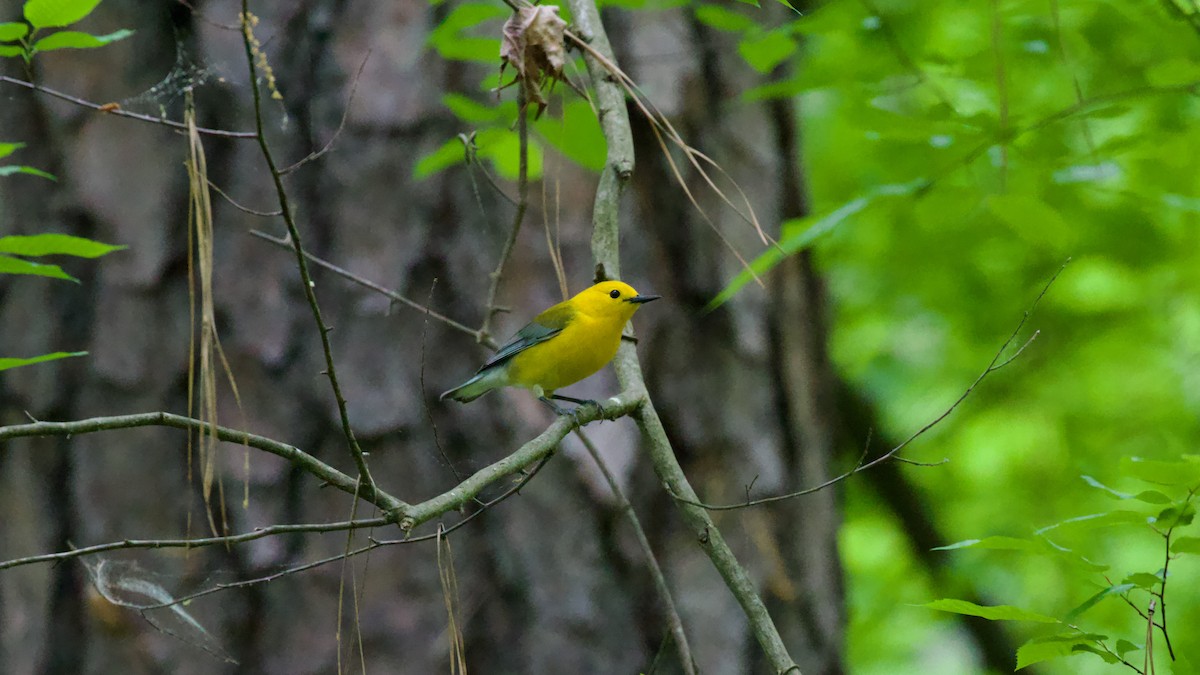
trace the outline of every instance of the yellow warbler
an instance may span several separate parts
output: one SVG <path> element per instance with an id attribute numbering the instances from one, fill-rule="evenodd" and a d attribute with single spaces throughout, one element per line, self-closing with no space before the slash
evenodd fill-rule
<path id="1" fill-rule="evenodd" d="M 653 295 L 640 295 L 630 285 L 617 281 L 607 281 L 595 285 L 544 311 L 520 331 L 477 371 L 476 375 L 461 385 L 442 394 L 440 398 L 468 402 L 494 389 L 506 386 L 517 386 L 529 389 L 558 414 L 570 414 L 550 399 L 557 399 L 580 404 L 597 403 L 554 394 L 555 390 L 582 380 L 603 368 L 616 355 L 624 326 L 641 305 L 661 297 Z"/>

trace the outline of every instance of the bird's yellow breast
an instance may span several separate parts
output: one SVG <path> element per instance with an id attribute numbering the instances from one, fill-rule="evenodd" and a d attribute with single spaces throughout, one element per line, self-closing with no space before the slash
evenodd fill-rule
<path id="1" fill-rule="evenodd" d="M 619 347 L 621 335 L 625 322 L 615 317 L 595 318 L 577 314 L 561 332 L 549 340 L 532 346 L 513 357 L 509 367 L 509 383 L 528 388 L 542 387 L 547 396 L 555 390 L 579 381 L 597 372 L 613 359 Z"/>

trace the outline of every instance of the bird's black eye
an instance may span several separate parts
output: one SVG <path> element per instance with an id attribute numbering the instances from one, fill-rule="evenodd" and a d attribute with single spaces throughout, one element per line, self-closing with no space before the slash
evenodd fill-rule
<path id="1" fill-rule="evenodd" d="M 615 289 L 614 288 L 609 294 L 611 298 L 616 299 L 620 297 L 620 291 Z"/>

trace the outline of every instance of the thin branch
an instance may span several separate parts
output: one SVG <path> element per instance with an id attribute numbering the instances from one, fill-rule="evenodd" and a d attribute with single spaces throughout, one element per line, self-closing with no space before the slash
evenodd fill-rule
<path id="1" fill-rule="evenodd" d="M 478 169 L 496 193 L 513 206 L 517 206 L 517 202 L 502 189 L 487 169 L 485 164 L 479 161 L 477 155 L 477 147 L 475 143 L 475 131 L 469 134 L 461 133 L 456 136 L 464 146 L 464 161 L 467 166 L 469 175 L 474 186 L 474 169 Z M 478 190 L 476 188 L 476 198 L 479 202 Z M 483 210 L 482 203 L 480 202 L 481 211 Z"/>
<path id="2" fill-rule="evenodd" d="M 345 126 L 361 75 L 372 52 L 368 50 L 357 70 L 351 84 L 351 88 L 338 126 L 331 138 L 320 150 L 312 152 L 308 155 L 295 163 L 281 170 L 281 175 L 287 175 L 300 168 L 304 165 L 321 157 L 331 149 L 341 134 Z"/>
<path id="3" fill-rule="evenodd" d="M 721 511 L 734 510 L 787 500 L 817 492 L 845 480 L 854 475 L 892 459 L 897 459 L 906 463 L 920 464 L 914 461 L 897 457 L 898 453 L 914 441 L 932 429 L 954 412 L 973 392 L 988 375 L 1012 363 L 1040 333 L 1036 331 L 1013 355 L 1001 362 L 1001 358 L 1013 343 L 1033 312 L 1056 280 L 1070 262 L 1069 258 L 1054 274 L 1044 286 L 1012 332 L 996 352 L 985 369 L 945 411 L 919 429 L 902 442 L 879 457 L 864 463 L 865 453 L 853 468 L 842 474 L 813 487 L 786 494 L 751 500 L 736 504 L 716 505 L 707 503 L 676 493 L 671 494 L 678 501 L 711 511 Z M 946 462 L 944 461 L 928 465 L 935 466 Z"/>
<path id="4" fill-rule="evenodd" d="M 454 329 L 467 334 L 486 346 L 494 350 L 499 347 L 493 338 L 483 335 L 478 331 L 441 314 L 393 290 L 389 289 L 305 251 L 304 256 L 313 263 L 359 285 L 374 291 L 424 314 Z M 291 241 L 287 237 L 277 238 L 258 230 L 251 230 L 250 234 L 258 238 L 289 250 L 293 248 Z"/>
<path id="5" fill-rule="evenodd" d="M 461 507 L 478 495 L 484 488 L 506 476 L 517 472 L 551 455 L 565 436 L 577 427 L 599 419 L 613 420 L 634 413 L 644 404 L 644 389 L 633 392 L 625 392 L 603 402 L 603 410 L 591 405 L 582 406 L 572 415 L 562 415 L 537 437 L 527 442 L 513 453 L 478 471 L 449 491 L 419 503 L 401 505 L 393 515 L 403 530 L 408 531 L 443 514 Z"/>
<path id="6" fill-rule="evenodd" d="M 617 503 L 618 509 L 625 515 L 633 529 L 646 560 L 656 591 L 663 606 L 671 636 L 676 647 L 682 668 L 686 675 L 696 675 L 697 671 L 680 617 L 660 566 L 646 534 L 636 513 L 599 451 L 581 429 L 576 429 L 575 433 L 581 441 L 603 475 Z"/>
<path id="7" fill-rule="evenodd" d="M 0 570 L 44 562 L 58 562 L 114 550 L 135 549 L 198 548 L 216 545 L 226 545 L 242 543 L 276 535 L 308 532 L 325 533 L 369 528 L 390 524 L 386 517 L 329 523 L 275 525 L 259 528 L 242 534 L 201 538 L 169 539 L 125 540 L 96 545 L 55 553 L 37 555 L 0 562 Z"/>
<path id="8" fill-rule="evenodd" d="M 370 502 L 377 489 L 366 462 L 365 455 L 356 438 L 350 423 L 346 402 L 337 378 L 330 341 L 328 336 L 329 330 L 322 317 L 304 253 L 300 234 L 292 213 L 288 195 L 282 181 L 282 175 L 277 166 L 264 132 L 261 96 L 255 59 L 255 46 L 247 0 L 242 0 L 242 35 L 254 105 L 256 136 L 264 159 L 272 176 L 282 215 L 288 229 L 292 246 L 295 254 L 304 292 L 316 324 L 323 349 L 326 367 L 325 371 L 334 394 L 344 434 L 363 486 L 362 495 Z"/>
<path id="9" fill-rule="evenodd" d="M 357 484 L 356 480 L 294 446 L 261 436 L 221 426 L 212 427 L 198 419 L 162 412 L 145 413 L 107 417 L 101 417 L 69 422 L 37 422 L 29 424 L 0 427 L 0 441 L 23 437 L 65 436 L 141 427 L 159 426 L 211 433 L 219 440 L 242 444 L 276 455 L 333 487 L 353 496 Z M 383 491 L 377 491 L 374 498 L 368 500 L 386 511 L 394 510 L 405 503 Z"/>
<path id="10" fill-rule="evenodd" d="M 365 553 L 384 546 L 412 544 L 436 540 L 438 533 L 395 540 L 378 540 L 371 538 L 369 544 L 349 552 L 335 555 L 259 577 L 226 584 L 222 584 L 162 603 L 137 607 L 142 610 L 158 609 L 191 602 L 193 600 L 222 591 L 273 581 L 277 579 Z M 482 504 L 480 508 L 449 527 L 440 530 L 443 537 L 465 525 L 487 510 L 515 494 L 537 474 L 548 459 L 548 457 L 525 474 L 520 481 L 496 498 Z"/>
<path id="11" fill-rule="evenodd" d="M 478 332 L 481 337 L 490 337 L 491 322 L 495 314 L 501 310 L 494 303 L 506 264 L 513 251 L 524 216 L 528 206 L 528 122 L 526 93 L 523 87 L 518 92 L 518 126 L 519 146 L 518 199 L 512 225 L 495 270 L 490 275 L 491 280 L 486 303 L 485 316 Z"/>
<path id="12" fill-rule="evenodd" d="M 114 104 L 100 104 L 89 101 L 34 83 L 6 76 L 0 74 L 0 81 L 43 93 L 79 106 L 102 112 L 107 114 L 165 126 L 181 131 L 187 131 L 187 126 L 183 123 L 112 107 Z M 197 131 L 201 134 L 230 138 L 253 139 L 257 135 L 252 132 L 237 132 L 197 127 Z"/>
<path id="13" fill-rule="evenodd" d="M 212 181 L 206 178 L 207 185 L 211 188 L 227 201 L 231 205 L 237 209 L 247 214 L 259 217 L 275 217 L 281 215 L 281 211 L 277 210 L 273 211 L 261 211 L 252 209 L 244 206 L 235 201 L 235 200 Z"/>
<path id="14" fill-rule="evenodd" d="M 596 97 L 599 120 L 607 142 L 606 162 L 598 183 L 593 212 L 592 255 L 598 277 L 620 277 L 618 208 L 622 191 L 634 168 L 632 132 L 623 89 L 613 79 L 620 71 L 607 68 L 615 67 L 613 53 L 594 0 L 570 0 L 569 4 L 577 27 L 578 40 L 586 44 L 584 58 Z M 744 611 L 750 628 L 763 650 L 772 673 L 782 675 L 800 672 L 746 569 L 739 563 L 707 511 L 689 504 L 677 503 L 684 521 Z M 634 414 L 656 473 L 669 491 L 694 500 L 696 496 L 676 457 L 652 402 L 648 395 L 635 346 L 623 340 L 614 363 L 623 391 L 636 393 L 644 401 Z"/>
<path id="15" fill-rule="evenodd" d="M 1160 624 L 1157 624 L 1163 636 L 1171 660 L 1175 662 L 1175 656 L 1167 628 L 1167 621 L 1165 593 L 1168 576 L 1169 564 L 1172 558 L 1171 551 L 1171 538 L 1178 523 L 1176 523 L 1163 534 L 1165 552 L 1162 579 L 1157 596 L 1159 601 L 1161 614 Z M 1199 488 L 1191 488 L 1184 502 L 1183 507 L 1185 510 Z M 1149 623 L 1153 624 L 1152 620 L 1148 618 Z"/>

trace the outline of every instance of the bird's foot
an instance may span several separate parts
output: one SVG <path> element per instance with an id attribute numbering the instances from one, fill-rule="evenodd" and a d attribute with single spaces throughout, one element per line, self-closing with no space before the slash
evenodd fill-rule
<path id="1" fill-rule="evenodd" d="M 596 401 L 592 400 L 562 399 L 573 401 L 577 403 L 576 407 L 568 408 L 559 405 L 548 397 L 543 396 L 538 398 L 553 410 L 558 416 L 570 416 L 578 427 L 586 426 L 587 422 L 582 421 L 580 418 L 582 407 L 587 404 L 594 404 L 603 416 L 604 408 Z"/>

